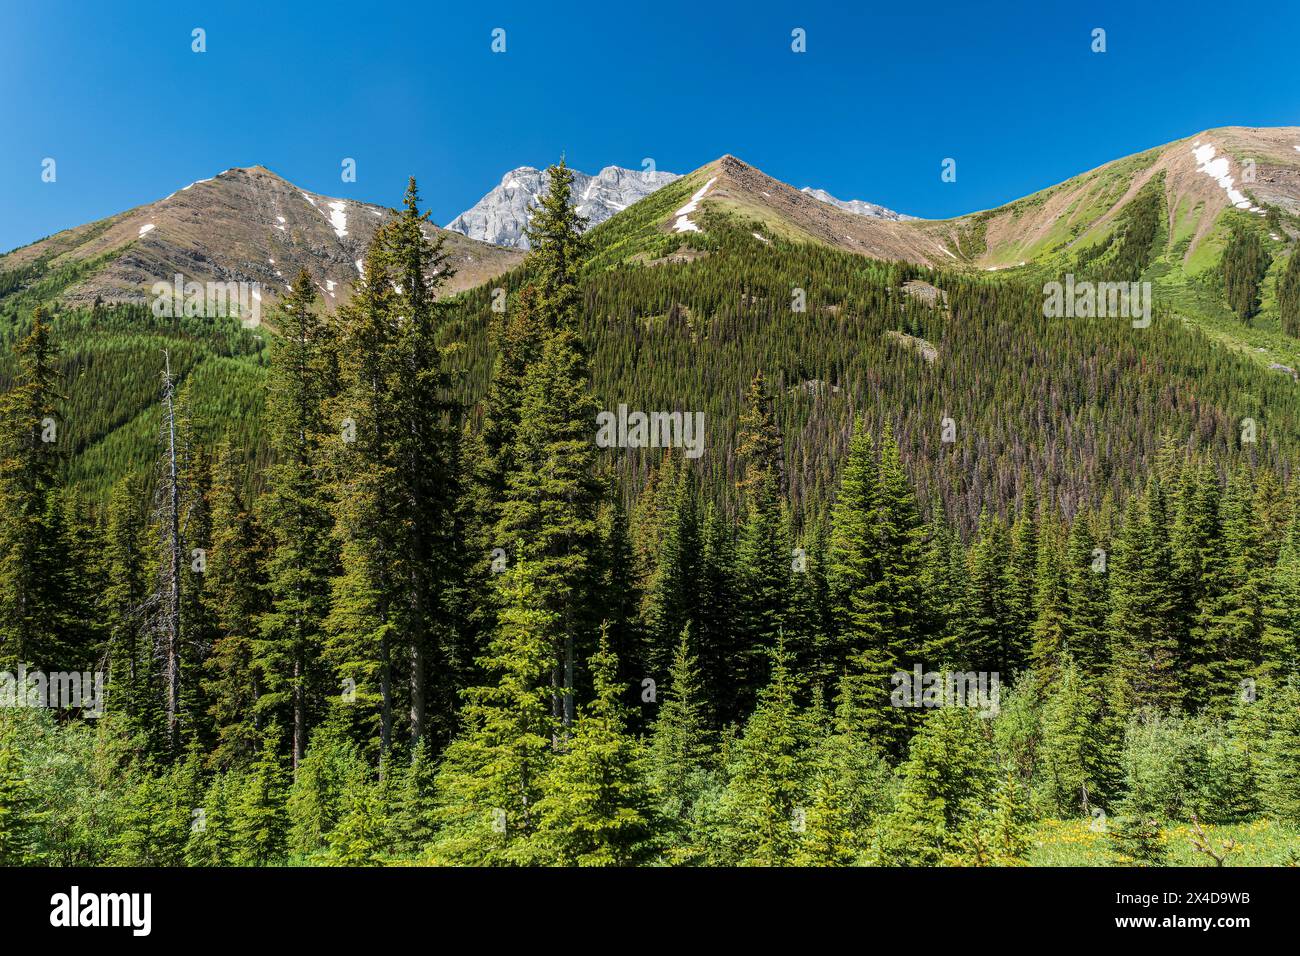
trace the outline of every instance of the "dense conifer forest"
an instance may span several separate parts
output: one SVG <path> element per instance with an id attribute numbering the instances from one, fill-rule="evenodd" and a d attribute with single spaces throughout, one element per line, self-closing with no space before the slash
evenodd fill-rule
<path id="1" fill-rule="evenodd" d="M 1110 318 L 1047 319 L 1040 288 L 1013 277 L 934 271 L 756 234 L 759 224 L 704 211 L 701 232 L 663 237 L 653 226 L 691 194 L 678 182 L 588 233 L 570 205 L 571 175 L 561 162 L 529 225 L 530 255 L 498 284 L 439 299 L 449 266 L 410 181 L 403 209 L 377 231 L 353 298 L 330 312 L 305 272 L 259 330 L 205 319 L 157 319 L 146 306 L 58 304 L 72 274 L 0 275 L 4 392 L 0 402 L 0 669 L 102 673 L 104 713 L 0 707 L 0 865 L 944 865 L 1300 863 L 1300 511 L 1293 465 L 1300 453 L 1300 402 L 1294 385 L 1161 312 L 1146 329 Z M 618 408 L 704 413 L 704 452 L 597 445 L 597 414 Z M 1117 278 L 1141 275 L 1155 230 L 1154 188 L 1137 195 L 1104 263 Z M 1263 251 L 1241 232 L 1224 253 L 1226 297 L 1244 322 L 1257 310 Z M 1277 293 L 1292 312 L 1300 287 L 1294 253 Z"/>

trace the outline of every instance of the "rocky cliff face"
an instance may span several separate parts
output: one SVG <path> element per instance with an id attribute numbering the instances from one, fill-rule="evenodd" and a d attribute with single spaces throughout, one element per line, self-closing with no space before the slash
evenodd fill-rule
<path id="1" fill-rule="evenodd" d="M 821 201 L 837 207 L 852 214 L 892 221 L 908 221 L 917 218 L 905 215 L 876 204 L 859 200 L 842 200 L 835 197 L 823 190 L 810 187 L 804 187 L 801 191 Z"/>
<path id="2" fill-rule="evenodd" d="M 528 242 L 524 233 L 529 217 L 529 206 L 548 188 L 549 178 L 546 172 L 529 167 L 520 167 L 506 174 L 499 184 L 473 206 L 447 225 L 447 229 L 481 241 L 518 249 L 528 249 Z M 577 212 L 588 219 L 589 228 L 599 224 L 640 199 L 678 178 L 677 174 L 657 171 L 644 172 L 609 165 L 595 177 L 574 169 L 573 198 Z"/>

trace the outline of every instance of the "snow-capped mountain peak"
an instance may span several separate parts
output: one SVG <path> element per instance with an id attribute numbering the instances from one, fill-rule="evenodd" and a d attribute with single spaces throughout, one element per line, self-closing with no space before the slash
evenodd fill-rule
<path id="1" fill-rule="evenodd" d="M 498 245 L 522 249 L 529 248 L 524 232 L 529 218 L 529 208 L 548 187 L 549 178 L 546 172 L 529 166 L 521 166 L 506 173 L 495 187 L 473 206 L 448 223 L 446 228 L 470 237 Z M 608 165 L 594 176 L 573 169 L 573 200 L 577 212 L 588 219 L 589 228 L 604 221 L 640 199 L 678 178 L 677 174 L 657 171 L 647 172 Z"/>

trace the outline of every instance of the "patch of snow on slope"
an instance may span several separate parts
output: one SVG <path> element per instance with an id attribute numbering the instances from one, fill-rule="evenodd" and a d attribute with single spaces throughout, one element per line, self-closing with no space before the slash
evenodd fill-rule
<path id="1" fill-rule="evenodd" d="M 716 181 L 716 177 L 708 180 L 706 184 L 692 196 L 689 202 L 674 213 L 677 218 L 674 227 L 674 232 L 701 231 L 697 224 L 689 219 L 689 214 L 697 211 L 699 203 L 707 192 Z"/>
<path id="2" fill-rule="evenodd" d="M 138 237 L 142 237 L 155 228 L 155 224 L 149 223 L 139 228 Z"/>
<path id="3" fill-rule="evenodd" d="M 314 207 L 317 205 L 315 201 L 308 193 L 302 192 L 301 195 L 305 199 Z"/>
<path id="4" fill-rule="evenodd" d="M 334 201 L 327 204 L 331 211 L 329 216 L 330 222 L 338 238 L 342 238 L 348 234 L 347 229 L 347 220 L 344 203 L 341 201 Z"/>
<path id="5" fill-rule="evenodd" d="M 356 268 L 360 276 L 364 278 L 364 270 L 362 260 L 356 260 L 355 263 Z"/>
<path id="6" fill-rule="evenodd" d="M 1231 203 L 1238 209 L 1247 209 L 1253 212 L 1262 213 L 1262 209 L 1252 205 L 1251 201 L 1240 191 L 1234 187 L 1234 179 L 1230 171 L 1230 162 L 1227 156 L 1215 157 L 1216 149 L 1211 143 L 1200 146 L 1194 146 L 1192 151 L 1199 171 L 1214 178 L 1220 187 L 1224 189 Z"/>

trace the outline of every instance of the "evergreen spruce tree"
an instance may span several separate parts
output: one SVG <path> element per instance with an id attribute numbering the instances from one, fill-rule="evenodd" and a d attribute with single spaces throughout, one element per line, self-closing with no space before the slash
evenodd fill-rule
<path id="1" fill-rule="evenodd" d="M 254 757 L 261 741 L 259 703 L 262 681 L 256 665 L 256 649 L 265 597 L 264 565 L 265 546 L 263 533 L 240 487 L 244 467 L 240 457 L 227 446 L 219 466 L 219 474 L 212 492 L 212 542 L 205 574 L 207 593 L 214 614 L 217 637 L 207 665 L 209 677 L 205 684 L 216 738 L 210 759 L 213 765 L 225 768 L 246 763 Z"/>
<path id="2" fill-rule="evenodd" d="M 405 768 L 396 791 L 393 810 L 390 817 L 394 848 L 397 852 L 410 857 L 419 856 L 433 840 L 435 832 L 436 798 L 435 789 L 437 765 L 426 743 L 415 747 L 409 763 Z"/>
<path id="3" fill-rule="evenodd" d="M 1040 675 L 1052 675 L 1059 663 L 1070 638 L 1069 606 L 1070 602 L 1062 544 L 1057 534 L 1057 525 L 1044 520 L 1038 544 L 1033 592 L 1033 606 L 1032 643 L 1029 656 L 1031 663 Z"/>
<path id="4" fill-rule="evenodd" d="M 1064 559 L 1067 599 L 1066 646 L 1075 662 L 1089 678 L 1098 678 L 1104 673 L 1109 659 L 1109 645 L 1106 627 L 1109 600 L 1108 593 L 1109 562 L 1092 529 L 1092 514 L 1085 506 L 1076 513 L 1070 528 Z"/>
<path id="5" fill-rule="evenodd" d="M 1111 848 L 1119 865 L 1162 865 L 1166 859 L 1167 849 L 1166 837 L 1156 808 L 1148 801 L 1139 796 L 1129 796 L 1120 802 L 1116 813 L 1107 819 L 1107 831 Z"/>
<path id="6" fill-rule="evenodd" d="M 185 420 L 180 423 L 186 450 L 181 466 L 184 472 L 179 482 L 182 491 L 180 531 L 181 551 L 181 620 L 183 624 L 183 640 L 180 653 L 180 698 L 182 739 L 187 747 L 195 741 L 201 749 L 209 747 L 213 737 L 204 672 L 218 634 L 218 622 L 212 602 L 208 565 L 212 549 L 212 508 L 213 460 L 207 449 L 196 442 L 194 422 Z M 192 407 L 191 389 L 187 388 L 181 407 Z"/>
<path id="7" fill-rule="evenodd" d="M 129 736 L 153 749 L 161 742 L 158 736 L 162 732 L 161 694 L 154 657 L 144 632 L 144 606 L 149 582 L 147 528 L 141 504 L 142 491 L 138 481 L 128 476 L 113 486 L 108 503 L 104 558 L 107 571 L 107 585 L 103 596 L 104 626 L 107 636 L 103 656 L 107 666 L 106 689 L 106 707 L 109 712 L 120 716 Z"/>
<path id="8" fill-rule="evenodd" d="M 999 782 L 989 806 L 977 805 L 971 807 L 951 850 L 945 856 L 944 865 L 967 866 L 1016 866 L 1025 864 L 1029 849 L 1029 829 L 1033 816 L 1024 784 L 1011 773 L 1005 773 Z"/>
<path id="9" fill-rule="evenodd" d="M 579 718 L 565 748 L 552 763 L 542 782 L 543 797 L 536 806 L 537 829 L 533 839 L 539 859 L 561 865 L 594 866 L 628 866 L 644 861 L 653 853 L 655 824 L 653 792 L 645 779 L 643 763 L 636 740 L 626 732 L 617 676 L 618 665 L 604 633 L 598 650 L 589 662 L 595 685 L 595 698 L 586 713 Z"/>
<path id="10" fill-rule="evenodd" d="M 59 511 L 57 518 L 62 537 L 61 547 L 65 556 L 63 587 L 64 591 L 59 628 L 68 651 L 67 666 L 75 670 L 93 669 L 101 657 L 107 634 L 103 599 L 107 589 L 108 568 L 105 563 L 103 529 L 88 498 L 78 488 L 65 489 L 60 499 L 52 499 L 51 506 Z M 52 516 L 48 523 L 53 525 L 56 519 Z"/>
<path id="11" fill-rule="evenodd" d="M 596 477 L 592 429 L 595 416 L 585 359 L 574 334 L 562 328 L 551 335 L 538 362 L 527 371 L 515 455 L 518 470 L 509 476 L 498 539 L 508 542 L 517 561 L 531 562 L 537 600 L 553 617 L 553 710 L 566 726 L 574 719 L 573 679 L 577 656 L 588 642 L 594 625 L 590 598 L 594 590 L 591 574 L 598 564 L 596 514 L 601 494 Z"/>
<path id="12" fill-rule="evenodd" d="M 1276 686 L 1284 680 L 1287 673 L 1300 666 L 1300 519 L 1292 523 L 1281 549 L 1272 574 L 1265 600 L 1263 630 L 1261 636 L 1261 665 L 1259 669 L 1260 683 L 1266 687 Z"/>
<path id="13" fill-rule="evenodd" d="M 242 779 L 237 771 L 214 774 L 206 791 L 200 809 L 202 813 L 193 820 L 185 851 L 185 865 L 195 867 L 220 867 L 236 865 L 238 861 L 233 823 L 234 804 L 241 790 Z"/>
<path id="14" fill-rule="evenodd" d="M 1033 507 L 1027 500 L 1022 500 L 1010 530 L 1006 593 L 1009 622 L 1013 637 L 1014 666 L 1008 670 L 1018 673 L 1027 663 L 1032 653 L 1036 615 L 1037 576 L 1041 543 L 1040 517 L 1034 514 Z"/>
<path id="15" fill-rule="evenodd" d="M 15 347 L 17 367 L 13 383 L 0 399 L 0 669 L 16 671 L 20 664 L 52 670 L 62 669 L 76 650 L 65 646 L 59 624 L 63 604 L 64 562 L 57 531 L 48 526 L 59 461 L 56 347 L 43 307 L 35 308 L 30 332 Z"/>
<path id="16" fill-rule="evenodd" d="M 858 703 L 846 687 L 839 695 L 839 704 L 829 732 L 821 734 L 812 751 L 803 834 L 797 845 L 793 863 L 806 866 L 844 866 L 856 864 L 869 850 L 875 823 L 890 809 L 889 768 L 880 750 L 860 730 L 867 721 L 855 709 Z"/>
<path id="17" fill-rule="evenodd" d="M 1101 746 L 1099 741 L 1100 705 L 1080 670 L 1068 654 L 1061 661 L 1054 681 L 1046 690 L 1042 718 L 1040 788 L 1045 800 L 1059 816 L 1089 815 L 1091 807 L 1100 803 L 1103 779 Z"/>
<path id="18" fill-rule="evenodd" d="M 1176 594 L 1171 579 L 1171 566 L 1163 492 L 1157 479 L 1152 478 L 1140 499 L 1135 496 L 1130 502 L 1119 537 L 1109 563 L 1112 596 L 1109 623 L 1112 642 L 1111 678 L 1112 708 L 1119 719 L 1126 719 L 1142 706 L 1167 710 L 1182 704 L 1183 693 L 1178 671 L 1179 655 Z"/>
<path id="19" fill-rule="evenodd" d="M 322 696 L 325 681 L 321 659 L 330 599 L 330 584 L 337 562 L 329 494 L 327 449 L 333 447 L 326 419 L 327 402 L 337 388 L 335 355 L 330 327 L 315 313 L 316 290 L 309 276 L 301 271 L 281 302 L 280 337 L 273 349 L 267 387 L 267 413 L 275 459 L 267 471 L 267 490 L 259 503 L 260 518 L 269 540 L 270 554 L 265 563 L 269 607 L 261 615 L 253 649 L 259 678 L 257 710 L 282 721 L 289 728 L 294 769 L 305 755 L 313 713 L 309 702 Z"/>
<path id="20" fill-rule="evenodd" d="M 791 550 L 784 532 L 787 526 L 783 510 L 783 464 L 780 433 L 773 416 L 771 396 L 760 371 L 751 382 L 739 428 L 738 457 L 744 466 L 744 475 L 738 486 L 744 501 L 744 515 L 736 550 L 736 578 L 738 591 L 745 596 L 739 607 L 742 642 L 736 649 L 740 683 L 738 689 L 742 709 L 747 711 L 757 689 L 762 685 L 772 654 L 780 638 L 787 616 Z"/>
<path id="21" fill-rule="evenodd" d="M 827 572 L 832 624 L 838 629 L 831 658 L 850 679 L 841 682 L 840 693 L 853 696 L 852 706 L 864 716 L 863 732 L 893 753 L 902 747 L 905 723 L 900 710 L 890 707 L 887 693 L 891 676 L 905 663 L 897 657 L 900 652 L 918 652 L 914 633 L 893 634 L 890 630 L 893 609 L 883 599 L 887 594 L 885 563 L 890 560 L 892 570 L 911 565 L 909 554 L 887 555 L 880 539 L 882 503 L 884 488 L 898 489 L 899 475 L 893 474 L 883 483 L 872 440 L 862 421 L 856 422 L 831 518 L 830 559 Z M 890 528 L 895 535 L 901 533 L 909 548 L 919 545 L 919 534 L 906 523 Z"/>
<path id="22" fill-rule="evenodd" d="M 1009 551 L 1008 528 L 999 517 L 986 512 L 981 517 L 978 536 L 969 553 L 970 571 L 958 626 L 956 658 L 966 666 L 999 673 L 1005 677 L 1013 673 L 1024 659 L 1020 636 L 1013 626 L 1009 610 L 1009 577 L 1006 560 Z"/>
<path id="23" fill-rule="evenodd" d="M 885 822 L 880 848 L 880 862 L 889 865 L 938 865 L 948 853 L 961 850 L 961 834 L 964 825 L 977 808 L 988 804 L 995 787 L 996 769 L 981 720 L 969 707 L 944 707 L 931 712 L 911 742 L 909 754 L 900 771 L 901 783 L 895 809 Z"/>
<path id="24" fill-rule="evenodd" d="M 536 288 L 534 304 L 546 333 L 538 359 L 525 370 L 521 381 L 519 413 L 512 454 L 513 469 L 507 476 L 496 537 L 517 560 L 531 562 L 532 588 L 540 607 L 553 617 L 552 709 L 566 728 L 575 717 L 574 677 L 576 664 L 594 636 L 592 571 L 598 564 L 597 511 L 602 492 L 595 474 L 594 403 L 585 348 L 577 333 L 578 275 L 585 243 L 581 235 L 584 223 L 569 205 L 573 174 L 561 163 L 548 169 L 549 187 L 535 210 L 529 228 L 531 251 L 525 265 Z"/>
<path id="25" fill-rule="evenodd" d="M 601 596 L 599 603 L 603 611 L 612 651 L 620 663 L 619 685 L 627 689 L 627 700 L 640 700 L 638 692 L 642 680 L 649 672 L 639 617 L 640 589 L 635 575 L 634 556 L 626 514 L 617 485 L 613 481 L 598 514 L 598 535 L 600 543 L 599 587 Z M 634 725 L 640 726 L 639 714 L 634 714 Z"/>
<path id="26" fill-rule="evenodd" d="M 326 847 L 330 833 L 342 815 L 343 794 L 348 782 L 356 775 L 368 772 L 357 745 L 349 738 L 343 721 L 337 714 L 313 732 L 308 750 L 295 772 L 287 802 L 290 828 L 288 838 L 290 852 L 304 856 L 314 855 Z"/>
<path id="27" fill-rule="evenodd" d="M 712 737 L 707 718 L 707 699 L 703 696 L 689 625 L 682 630 L 649 742 L 648 780 L 658 796 L 662 819 L 680 834 L 704 785 L 711 759 L 710 742 Z"/>
<path id="28" fill-rule="evenodd" d="M 883 624 L 894 660 L 905 663 L 919 659 L 925 647 L 924 625 L 923 560 L 925 530 L 920 518 L 912 489 L 902 465 L 899 449 L 890 428 L 886 427 L 882 437 L 875 498 L 877 508 L 872 528 L 871 543 L 878 552 L 880 576 L 873 589 L 878 618 Z"/>
<path id="29" fill-rule="evenodd" d="M 786 865 L 794 861 L 798 845 L 806 831 L 806 807 L 805 802 L 810 736 L 806 718 L 795 701 L 795 685 L 783 646 L 778 644 L 774 658 L 772 679 L 760 695 L 758 703 L 733 750 L 727 768 L 727 787 L 722 799 L 722 825 L 728 859 L 722 862 L 764 866 Z"/>
<path id="30" fill-rule="evenodd" d="M 343 793 L 341 815 L 337 825 L 330 832 L 328 838 L 329 847 L 325 859 L 328 865 L 350 867 L 382 866 L 387 838 L 388 820 L 380 787 L 362 775 L 356 775 L 348 781 Z"/>
<path id="31" fill-rule="evenodd" d="M 953 628 L 964 591 L 964 577 L 955 573 L 957 564 L 965 564 L 960 542 L 944 513 L 942 503 L 936 499 L 932 506 L 922 566 L 922 588 L 926 603 L 925 644 L 922 650 L 922 659 L 932 661 L 953 660 Z"/>
<path id="32" fill-rule="evenodd" d="M 400 358 L 397 279 L 387 252 L 386 226 L 379 227 L 365 257 L 362 278 L 351 300 L 339 308 L 339 397 L 331 404 L 336 431 L 332 446 L 336 524 L 341 570 L 332 582 L 324 652 L 341 681 L 349 682 L 350 714 L 362 739 L 383 761 L 392 747 L 399 701 L 396 670 L 408 624 L 403 590 L 406 580 L 401 565 L 404 546 L 401 486 L 401 461 L 398 454 L 398 379 L 407 372 Z M 314 586 L 299 596 L 315 606 Z M 296 633 L 292 641 L 310 640 L 310 630 Z M 291 654 L 291 662 L 310 654 Z"/>
<path id="33" fill-rule="evenodd" d="M 1293 823 L 1300 822 L 1300 681 L 1293 677 L 1277 689 L 1274 700 L 1268 702 L 1270 715 L 1267 754 L 1265 759 L 1264 792 L 1266 806 L 1275 817 Z"/>
<path id="34" fill-rule="evenodd" d="M 716 730 L 743 718 L 740 708 L 740 687 L 742 671 L 737 650 L 741 635 L 736 621 L 739 613 L 732 528 L 718 508 L 710 501 L 704 512 L 698 600 L 698 627 L 695 632 L 695 642 L 698 652 L 703 699 L 708 701 L 712 728 Z"/>
<path id="35" fill-rule="evenodd" d="M 448 685 L 451 673 L 445 665 L 453 656 L 458 637 L 452 624 L 453 595 L 457 592 L 462 549 L 456 521 L 460 498 L 460 441 L 462 408 L 452 364 L 460 343 L 441 340 L 450 319 L 447 307 L 435 298 L 438 286 L 454 275 L 443 247 L 444 237 L 435 230 L 431 239 L 426 231 L 429 213 L 420 211 L 416 181 L 410 178 L 400 213 L 385 236 L 391 271 L 397 282 L 397 347 L 401 371 L 394 386 L 395 449 L 400 483 L 397 490 L 404 514 L 400 530 L 403 544 L 400 565 L 404 629 L 400 637 L 408 686 L 410 743 L 417 746 L 435 726 L 440 743 L 451 735 L 456 690 Z"/>
<path id="36" fill-rule="evenodd" d="M 1210 570 L 1214 577 L 1209 583 L 1190 636 L 1184 679 L 1187 704 L 1196 711 L 1212 705 L 1217 712 L 1224 713 L 1242 682 L 1252 673 L 1261 661 L 1267 579 L 1273 568 L 1260 563 L 1264 544 L 1254 506 L 1254 491 L 1249 473 L 1242 467 L 1233 477 L 1222 507 L 1222 550 Z"/>
<path id="37" fill-rule="evenodd" d="M 16 733 L 9 725 L 9 717 L 0 715 L 0 866 L 9 867 L 30 865 L 38 862 L 35 845 L 36 829 L 39 817 L 39 810 L 22 762 L 16 740 Z"/>
<path id="38" fill-rule="evenodd" d="M 536 805 L 541 798 L 541 781 L 558 740 L 560 721 L 553 716 L 550 678 L 554 664 L 554 634 L 558 629 L 558 614 L 546 608 L 540 584 L 544 575 L 526 560 L 519 561 L 502 575 L 502 608 L 493 637 L 481 663 L 488 684 L 469 690 L 462 718 L 463 733 L 446 749 L 437 780 L 439 835 L 435 850 L 438 860 L 476 865 L 527 862 L 532 838 L 538 824 Z"/>
<path id="39" fill-rule="evenodd" d="M 286 803 L 288 796 L 289 776 L 277 751 L 280 738 L 279 728 L 273 726 L 266 729 L 259 754 L 243 777 L 231 810 L 232 840 L 236 858 L 242 865 L 265 865 L 282 857 L 286 851 L 289 825 Z"/>
<path id="40" fill-rule="evenodd" d="M 839 637 L 839 652 L 834 662 L 839 670 L 858 655 L 869 654 L 870 662 L 866 669 L 885 686 L 884 682 L 896 663 L 889 658 L 881 633 L 882 625 L 875 615 L 876 607 L 866 599 L 880 577 L 879 558 L 871 543 L 872 528 L 877 510 L 878 468 L 870 434 L 860 418 L 855 424 L 832 512 L 828 576 L 833 622 Z"/>
<path id="41" fill-rule="evenodd" d="M 695 480 L 692 471 L 683 467 L 678 471 L 672 492 L 670 509 L 660 533 L 655 561 L 646 589 L 644 618 L 647 637 L 647 662 L 650 673 L 666 673 L 682 629 L 692 623 L 698 610 L 694 589 L 699 575 L 700 539 L 695 494 Z"/>

